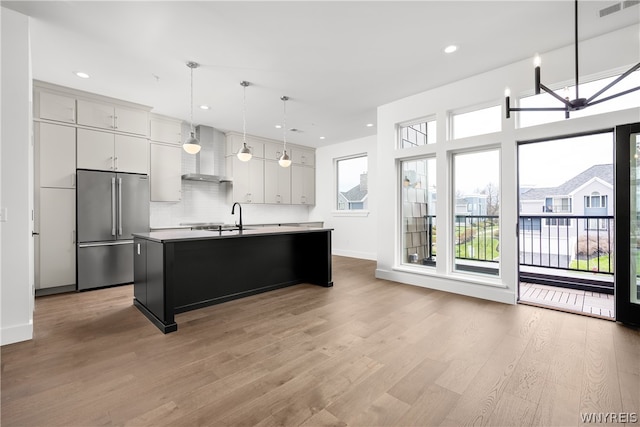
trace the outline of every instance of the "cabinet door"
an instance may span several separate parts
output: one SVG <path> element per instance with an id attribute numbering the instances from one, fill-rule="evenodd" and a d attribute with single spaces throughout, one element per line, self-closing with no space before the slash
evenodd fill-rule
<path id="1" fill-rule="evenodd" d="M 83 129 L 77 129 L 77 167 L 81 169 L 106 170 L 107 171 L 114 170 L 114 134 L 110 133 Z"/>
<path id="2" fill-rule="evenodd" d="M 277 161 L 282 156 L 283 150 L 283 144 L 273 143 L 267 142 L 264 147 L 265 155 L 265 159 L 269 160 L 273 160 Z"/>
<path id="3" fill-rule="evenodd" d="M 115 107 L 114 124 L 114 129 L 118 131 L 140 135 L 146 136 L 148 133 L 148 114 L 146 111 L 142 110 L 129 109 L 121 107 Z"/>
<path id="4" fill-rule="evenodd" d="M 53 94 L 46 92 L 39 92 L 39 118 L 70 123 L 76 123 L 76 101 L 74 98 Z"/>
<path id="5" fill-rule="evenodd" d="M 38 186 L 43 187 L 75 188 L 76 150 L 76 129 L 73 127 L 44 123 L 36 123 L 36 149 L 38 162 L 39 180 Z"/>
<path id="6" fill-rule="evenodd" d="M 179 145 L 183 144 L 182 143 L 181 123 L 177 121 L 167 120 L 161 118 L 153 117 L 150 120 L 150 139 L 153 141 L 169 143 Z"/>
<path id="7" fill-rule="evenodd" d="M 291 149 L 291 155 L 292 163 L 310 166 L 315 167 L 315 154 L 313 150 L 308 150 L 295 147 Z"/>
<path id="8" fill-rule="evenodd" d="M 148 174 L 148 139 L 122 135 L 115 135 L 115 142 L 114 161 L 115 165 L 114 169 L 119 172 L 126 172 Z"/>
<path id="9" fill-rule="evenodd" d="M 177 201 L 181 200 L 181 162 L 182 148 L 178 146 L 172 146 L 150 143 L 150 197 L 151 201 Z"/>
<path id="10" fill-rule="evenodd" d="M 39 234 L 38 242 L 39 250 L 39 279 L 37 285 L 38 289 L 75 284 L 75 264 L 76 260 L 75 229 L 75 191 L 71 189 L 40 188 Z"/>
<path id="11" fill-rule="evenodd" d="M 237 135 L 227 135 L 227 155 L 237 155 L 238 151 L 242 148 L 244 144 L 242 135 Z M 246 142 L 247 142 L 247 146 L 251 151 L 253 157 L 262 159 L 264 156 L 264 145 L 266 144 L 251 137 L 247 137 Z"/>
<path id="12" fill-rule="evenodd" d="M 291 204 L 291 172 L 290 168 L 284 168 L 279 165 L 278 162 L 271 160 L 265 160 L 264 165 L 264 195 L 265 203 L 286 204 Z"/>
<path id="13" fill-rule="evenodd" d="M 78 107 L 77 114 L 77 124 L 112 130 L 114 129 L 114 108 L 112 105 L 82 100 L 78 100 L 77 103 Z"/>
<path id="14" fill-rule="evenodd" d="M 231 156 L 227 158 L 228 162 L 231 166 L 233 173 L 233 181 L 232 202 L 251 203 L 264 203 L 264 161 L 252 159 L 248 162 L 242 162 L 235 156 Z"/>
<path id="15" fill-rule="evenodd" d="M 315 169 L 313 168 L 297 165 L 291 165 L 292 183 L 291 182 L 292 193 L 292 204 L 300 204 L 315 205 Z"/>

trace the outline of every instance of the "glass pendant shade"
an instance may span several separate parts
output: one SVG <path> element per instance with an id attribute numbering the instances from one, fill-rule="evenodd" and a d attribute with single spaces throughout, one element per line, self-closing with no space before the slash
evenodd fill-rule
<path id="1" fill-rule="evenodd" d="M 250 150 L 247 146 L 245 141 L 245 143 L 243 143 L 243 147 L 238 151 L 237 156 L 240 161 L 244 161 L 244 162 L 248 161 L 252 158 L 252 154 Z"/>
<path id="2" fill-rule="evenodd" d="M 280 158 L 278 162 L 281 167 L 289 167 L 291 164 L 291 160 L 289 156 L 286 152 L 286 149 L 283 154 Z"/>
<path id="3" fill-rule="evenodd" d="M 187 153 L 192 154 L 196 154 L 200 151 L 201 147 L 198 140 L 195 137 L 195 136 L 194 132 L 190 132 L 190 135 L 183 145 L 183 148 Z"/>

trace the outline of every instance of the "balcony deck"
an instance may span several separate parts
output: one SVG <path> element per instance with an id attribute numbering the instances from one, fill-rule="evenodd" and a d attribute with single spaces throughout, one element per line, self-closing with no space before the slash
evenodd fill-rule
<path id="1" fill-rule="evenodd" d="M 612 320 L 615 319 L 614 300 L 614 295 L 567 288 L 522 282 L 520 284 L 520 302 L 554 308 L 565 311 L 599 317 Z"/>

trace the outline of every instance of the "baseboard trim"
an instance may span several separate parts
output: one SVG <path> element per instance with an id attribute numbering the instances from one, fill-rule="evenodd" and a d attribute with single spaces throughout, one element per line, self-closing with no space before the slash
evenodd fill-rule
<path id="1" fill-rule="evenodd" d="M 364 259 L 369 260 L 376 261 L 377 259 L 376 253 L 362 252 L 356 251 L 342 250 L 334 248 L 332 250 L 332 255 L 349 257 L 352 258 Z"/>
<path id="2" fill-rule="evenodd" d="M 8 327 L 3 327 L 0 331 L 0 345 L 2 346 L 19 342 L 24 341 L 31 340 L 33 337 L 33 323 L 19 325 Z"/>

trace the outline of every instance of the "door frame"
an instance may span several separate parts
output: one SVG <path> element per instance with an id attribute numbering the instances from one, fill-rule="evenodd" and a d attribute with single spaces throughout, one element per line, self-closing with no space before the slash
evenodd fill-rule
<path id="1" fill-rule="evenodd" d="M 616 320 L 626 324 L 640 325 L 640 304 L 631 303 L 630 298 L 631 290 L 629 285 L 631 280 L 629 266 L 631 253 L 630 248 L 630 234 L 631 230 L 630 203 L 630 151 L 628 145 L 631 134 L 640 133 L 640 122 L 616 126 L 615 131 L 614 160 L 615 178 L 614 207 L 615 241 L 614 280 Z"/>

